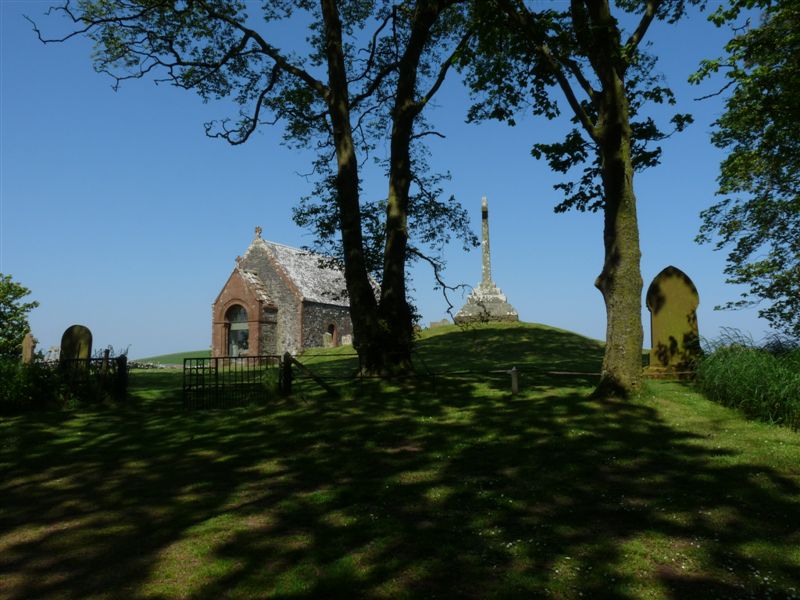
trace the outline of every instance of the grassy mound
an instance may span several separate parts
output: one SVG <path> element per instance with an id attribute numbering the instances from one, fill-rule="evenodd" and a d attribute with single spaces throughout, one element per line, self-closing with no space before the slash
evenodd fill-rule
<path id="1" fill-rule="evenodd" d="M 140 363 L 163 365 L 182 365 L 185 358 L 205 358 L 211 356 L 211 351 L 207 349 L 208 350 L 202 350 L 182 352 L 135 359 L 135 362 Z"/>

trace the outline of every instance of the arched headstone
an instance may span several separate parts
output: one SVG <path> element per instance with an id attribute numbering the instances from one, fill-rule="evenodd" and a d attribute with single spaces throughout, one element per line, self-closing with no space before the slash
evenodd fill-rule
<path id="1" fill-rule="evenodd" d="M 654 375 L 692 371 L 700 351 L 696 310 L 699 303 L 699 297 L 696 287 L 688 276 L 675 266 L 668 266 L 656 276 L 647 291 L 646 304 L 651 314 L 651 330 L 650 373 Z"/>
<path id="2" fill-rule="evenodd" d="M 65 330 L 61 340 L 60 360 L 65 361 L 78 359 L 87 360 L 91 357 L 92 343 L 92 335 L 89 329 L 85 326 L 76 324 L 71 326 Z"/>

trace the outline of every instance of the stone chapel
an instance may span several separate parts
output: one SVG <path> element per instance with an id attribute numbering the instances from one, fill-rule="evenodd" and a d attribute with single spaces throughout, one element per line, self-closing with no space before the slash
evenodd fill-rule
<path id="1" fill-rule="evenodd" d="M 352 343 L 352 328 L 343 270 L 328 257 L 262 239 L 260 226 L 255 228 L 255 237 L 243 256 L 237 258 L 236 266 L 212 306 L 212 356 L 249 356 L 282 354 L 287 351 L 295 355 L 306 348 L 329 346 Z"/>

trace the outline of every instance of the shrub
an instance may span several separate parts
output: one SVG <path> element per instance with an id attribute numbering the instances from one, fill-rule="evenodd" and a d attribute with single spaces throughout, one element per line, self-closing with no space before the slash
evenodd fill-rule
<path id="1" fill-rule="evenodd" d="M 696 382 L 701 391 L 711 400 L 738 409 L 751 418 L 787 425 L 795 429 L 800 429 L 800 350 L 796 343 L 784 340 L 779 344 L 770 339 L 759 348 L 751 341 L 738 336 L 727 335 L 718 343 L 699 361 Z"/>
<path id="2" fill-rule="evenodd" d="M 66 365 L 57 363 L 35 362 L 24 364 L 14 359 L 0 359 L 0 413 L 13 413 L 50 408 L 69 408 L 88 403 L 106 403 L 125 400 L 127 392 L 127 357 L 124 355 L 111 359 L 110 364 L 113 368 L 101 371 L 99 362 Z"/>
<path id="3" fill-rule="evenodd" d="M 9 359 L 2 359 L 0 363 L 0 412 L 7 413 L 35 409 L 40 409 L 50 406 L 58 405 L 62 394 L 62 386 L 58 374 L 51 368 L 40 363 L 22 364 L 19 360 Z"/>

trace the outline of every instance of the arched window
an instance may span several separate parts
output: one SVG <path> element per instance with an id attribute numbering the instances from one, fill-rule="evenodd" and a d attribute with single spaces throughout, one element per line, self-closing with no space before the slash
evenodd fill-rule
<path id="1" fill-rule="evenodd" d="M 247 311 L 242 305 L 233 305 L 227 311 L 225 315 L 225 320 L 228 327 L 228 355 L 234 357 L 238 356 L 248 349 L 249 337 L 249 325 L 247 319 Z"/>

